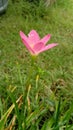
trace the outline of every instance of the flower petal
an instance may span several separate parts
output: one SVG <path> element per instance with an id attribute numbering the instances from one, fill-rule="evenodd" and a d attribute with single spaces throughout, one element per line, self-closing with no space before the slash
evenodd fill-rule
<path id="1" fill-rule="evenodd" d="M 20 35 L 23 42 L 27 49 L 32 53 L 34 53 L 34 51 L 30 45 L 30 42 L 25 34 L 21 31 L 20 30 Z"/>
<path id="2" fill-rule="evenodd" d="M 49 34 L 47 35 L 40 40 L 41 43 L 42 41 L 45 45 L 50 39 L 51 35 Z"/>
<path id="3" fill-rule="evenodd" d="M 40 42 L 38 42 L 38 43 L 34 45 L 33 50 L 34 50 L 37 55 L 38 53 L 38 52 L 42 50 L 44 47 L 44 43 Z"/>
<path id="4" fill-rule="evenodd" d="M 58 45 L 57 43 L 53 43 L 51 44 L 50 44 L 42 48 L 38 53 L 38 54 L 42 52 L 52 48 Z"/>
<path id="5" fill-rule="evenodd" d="M 33 44 L 34 44 L 40 40 L 40 38 L 38 34 L 35 30 L 34 30 L 30 31 L 30 33 L 28 34 L 28 38 L 32 43 Z"/>

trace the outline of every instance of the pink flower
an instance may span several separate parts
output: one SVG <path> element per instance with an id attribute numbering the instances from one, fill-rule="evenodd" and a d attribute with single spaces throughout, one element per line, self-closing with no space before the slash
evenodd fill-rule
<path id="1" fill-rule="evenodd" d="M 52 48 L 58 45 L 57 43 L 54 43 L 46 45 L 46 44 L 50 39 L 51 35 L 49 34 L 44 37 L 41 39 L 40 38 L 38 34 L 35 30 L 34 30 L 30 31 L 30 32 L 27 37 L 21 30 L 20 33 L 20 34 L 22 41 L 26 47 L 30 52 L 32 55 L 37 55 L 42 52 Z"/>

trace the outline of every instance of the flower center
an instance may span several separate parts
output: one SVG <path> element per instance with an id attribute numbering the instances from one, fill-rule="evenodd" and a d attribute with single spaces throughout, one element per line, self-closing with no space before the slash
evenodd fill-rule
<path id="1" fill-rule="evenodd" d="M 32 44 L 30 45 L 32 49 L 34 48 L 34 44 Z"/>

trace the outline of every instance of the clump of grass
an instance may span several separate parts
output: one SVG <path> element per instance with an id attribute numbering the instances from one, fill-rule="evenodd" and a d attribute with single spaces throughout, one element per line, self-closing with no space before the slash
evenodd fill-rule
<path id="1" fill-rule="evenodd" d="M 44 2 L 43 0 L 39 1 L 35 1 L 37 2 L 33 1 L 29 2 L 30 1 L 24 1 L 22 7 L 22 14 L 24 18 L 28 18 L 29 16 L 29 18 L 34 17 L 32 18 L 37 19 L 38 17 L 42 17 L 40 18 L 44 17 L 45 13 L 47 13 L 47 11 L 45 7 Z"/>

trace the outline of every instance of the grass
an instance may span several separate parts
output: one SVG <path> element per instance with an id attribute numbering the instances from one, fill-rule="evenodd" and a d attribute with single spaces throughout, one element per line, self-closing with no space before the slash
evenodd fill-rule
<path id="1" fill-rule="evenodd" d="M 54 4 L 47 8 L 47 9 L 42 5 L 37 6 L 32 3 L 30 7 L 30 3 L 26 2 L 22 3 L 22 0 L 20 2 L 19 0 L 14 2 L 13 4 L 11 0 L 9 2 L 9 4 L 6 13 L 0 16 L 0 95 L 1 99 L 0 104 L 0 113 L 1 121 L 4 114 L 8 109 L 8 113 L 10 112 L 10 118 L 7 119 L 7 122 L 5 122 L 5 127 L 9 126 L 10 119 L 15 119 L 15 126 L 11 128 L 13 129 L 12 130 L 16 129 L 20 130 L 24 129 L 37 130 L 40 128 L 41 130 L 45 130 L 54 129 L 58 130 L 63 120 L 68 122 L 64 124 L 65 130 L 69 130 L 73 129 L 73 125 L 71 125 L 73 122 L 73 116 L 70 117 L 73 113 L 73 106 L 71 102 L 72 102 L 73 96 L 73 12 L 73 0 L 57 0 L 57 3 Z M 21 106 L 22 102 L 21 99 L 17 107 L 16 100 L 23 94 L 22 90 L 23 91 L 29 70 L 31 67 L 30 59 L 30 55 L 26 49 L 21 42 L 20 35 L 19 37 L 19 32 L 20 30 L 24 31 L 25 34 L 28 34 L 30 30 L 35 29 L 39 34 L 42 37 L 48 33 L 52 33 L 52 39 L 51 37 L 50 43 L 54 42 L 58 42 L 60 44 L 55 48 L 50 50 L 43 53 L 38 56 L 37 63 L 38 66 L 36 71 L 34 71 L 32 76 L 31 83 L 31 88 L 29 85 L 28 89 L 27 87 L 28 93 L 25 97 L 30 97 L 31 101 L 31 113 L 28 106 L 28 109 L 27 115 L 25 115 L 25 119 L 22 114 L 24 110 L 18 107 Z M 38 104 L 35 100 L 36 95 L 40 95 L 38 97 Z M 37 83 L 37 79 L 36 74 L 40 75 L 38 83 Z M 60 96 L 62 99 L 62 103 L 58 102 L 59 98 Z M 26 127 L 25 129 L 24 123 L 26 119 Z M 67 119 L 67 113 L 70 116 Z M 53 118 L 57 119 L 55 123 Z M 15 107 L 10 104 L 14 103 Z M 24 104 L 29 105 L 25 101 Z M 14 109 L 15 108 L 15 110 L 16 111 L 9 111 Z M 59 116 L 59 112 L 61 113 L 60 117 L 57 116 Z M 9 117 L 6 113 L 5 120 L 7 116 Z M 62 124 L 61 130 L 63 129 L 63 125 Z M 21 115 L 19 118 L 20 112 L 21 110 Z M 42 106 L 40 104 L 40 102 L 42 102 Z M 9 110 L 10 105 L 12 109 L 10 109 Z M 48 119 L 47 114 L 50 118 Z M 28 103 L 29 98 L 27 98 Z M 16 118 L 16 114 L 17 116 L 17 121 Z M 57 122 L 59 119 L 59 123 Z M 30 125 L 31 123 L 32 121 L 32 125 Z M 18 124 L 19 127 L 16 126 Z M 36 87 L 37 85 L 38 84 L 38 87 Z M 43 107 L 41 107 L 44 106 L 44 110 Z M 71 105 L 70 107 L 68 106 Z"/>

